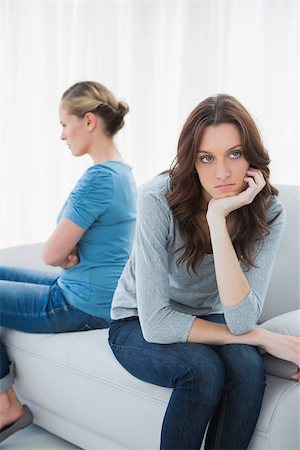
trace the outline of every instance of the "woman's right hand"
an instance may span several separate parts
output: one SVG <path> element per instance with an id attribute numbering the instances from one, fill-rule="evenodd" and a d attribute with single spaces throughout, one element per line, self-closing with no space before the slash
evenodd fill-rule
<path id="1" fill-rule="evenodd" d="M 299 369 L 290 377 L 300 382 L 300 337 L 296 336 L 292 336 L 275 333 L 270 331 L 264 330 L 263 348 L 264 348 L 266 352 L 278 358 L 294 363 Z"/>
<path id="2" fill-rule="evenodd" d="M 209 224 L 217 214 L 217 217 L 227 217 L 231 212 L 236 210 L 244 206 L 249 205 L 263 188 L 266 184 L 266 182 L 261 171 L 257 169 L 250 167 L 245 175 L 247 175 L 244 179 L 245 183 L 248 185 L 247 188 L 238 194 L 217 199 L 212 198 L 208 205 L 207 216 L 207 220 Z"/>
<path id="3" fill-rule="evenodd" d="M 78 253 L 77 246 L 75 246 L 71 252 L 66 258 L 60 266 L 61 267 L 64 269 L 69 269 L 78 264 L 80 261 Z"/>

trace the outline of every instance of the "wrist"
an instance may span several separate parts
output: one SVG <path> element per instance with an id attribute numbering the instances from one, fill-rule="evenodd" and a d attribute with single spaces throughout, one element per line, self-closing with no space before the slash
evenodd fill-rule
<path id="1" fill-rule="evenodd" d="M 266 342 L 266 337 L 265 332 L 267 331 L 258 327 L 255 327 L 249 331 L 244 334 L 240 335 L 231 335 L 232 342 L 229 343 L 234 343 L 245 344 L 255 346 L 264 347 L 264 346 Z"/>
<path id="2" fill-rule="evenodd" d="M 251 330 L 251 338 L 253 341 L 252 345 L 258 346 L 264 348 L 266 347 L 268 340 L 270 332 L 269 331 L 259 327 L 256 327 Z"/>
<path id="3" fill-rule="evenodd" d="M 206 218 L 208 223 L 209 227 L 218 226 L 216 225 L 226 226 L 226 217 L 221 211 L 213 210 L 208 209 Z"/>

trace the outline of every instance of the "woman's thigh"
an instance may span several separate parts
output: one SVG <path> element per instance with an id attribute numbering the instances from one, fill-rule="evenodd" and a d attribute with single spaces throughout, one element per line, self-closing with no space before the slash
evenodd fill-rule
<path id="1" fill-rule="evenodd" d="M 108 320 L 93 316 L 73 306 L 67 301 L 56 282 L 54 282 L 51 286 L 47 285 L 7 281 L 0 281 L 0 325 L 9 328 L 21 331 L 37 333 L 54 333 L 76 331 L 84 331 L 94 329 L 106 328 L 110 325 Z"/>
<path id="2" fill-rule="evenodd" d="M 41 271 L 30 269 L 21 268 L 8 266 L 0 266 L 0 280 L 4 280 L 8 281 L 17 282 L 29 283 L 33 284 L 50 285 L 60 276 L 57 274 Z"/>
<path id="3" fill-rule="evenodd" d="M 8 326 L 4 323 L 8 320 L 18 319 L 19 315 L 29 319 L 32 315 L 36 317 L 43 312 L 48 302 L 51 286 L 44 284 L 36 284 L 17 281 L 0 280 L 0 322 L 2 326 Z"/>
<path id="4" fill-rule="evenodd" d="M 244 344 L 232 344 L 228 345 L 223 345 L 216 348 L 217 352 L 221 357 L 225 367 L 227 380 L 235 380 L 245 385 L 245 392 L 248 392 L 250 397 L 252 396 L 251 391 L 257 391 L 257 386 L 260 385 L 264 388 L 265 382 L 265 368 L 262 356 L 257 347 Z"/>
<path id="5" fill-rule="evenodd" d="M 175 387 L 178 382 L 182 382 L 197 378 L 200 380 L 219 380 L 216 384 L 223 385 L 224 369 L 223 364 L 221 359 L 215 350 L 206 345 L 190 343 L 160 344 L 147 342 L 143 337 L 139 321 L 138 319 L 113 322 L 110 329 L 109 343 L 115 356 L 124 368 L 133 375 L 142 380 L 165 387 Z"/>

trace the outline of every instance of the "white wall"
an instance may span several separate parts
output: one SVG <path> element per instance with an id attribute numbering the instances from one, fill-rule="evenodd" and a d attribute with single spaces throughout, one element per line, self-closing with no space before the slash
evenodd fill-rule
<path id="1" fill-rule="evenodd" d="M 87 159 L 75 160 L 70 154 L 64 143 L 59 141 L 60 128 L 57 110 L 62 92 L 76 81 L 94 79 L 106 85 L 119 97 L 127 101 L 131 109 L 118 139 L 120 149 L 134 170 L 138 185 L 168 167 L 175 155 L 178 136 L 186 117 L 197 103 L 211 94 L 225 92 L 234 95 L 247 107 L 257 121 L 272 159 L 272 182 L 277 183 L 299 184 L 299 86 L 299 1 L 108 1 L 26 1 L 2 0 L 0 6 L 0 247 L 45 240 L 55 225 L 56 216 L 66 196 L 79 176 L 90 163 Z"/>

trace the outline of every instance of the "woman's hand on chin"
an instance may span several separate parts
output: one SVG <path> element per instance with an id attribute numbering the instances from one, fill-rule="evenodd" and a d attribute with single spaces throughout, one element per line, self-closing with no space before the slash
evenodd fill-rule
<path id="1" fill-rule="evenodd" d="M 216 217 L 221 217 L 225 218 L 231 212 L 251 203 L 256 196 L 264 187 L 266 183 L 262 174 L 260 170 L 256 169 L 250 167 L 244 180 L 249 186 L 243 191 L 236 195 L 226 197 L 219 199 L 211 199 L 208 205 L 207 216 L 208 223 L 212 219 Z"/>

